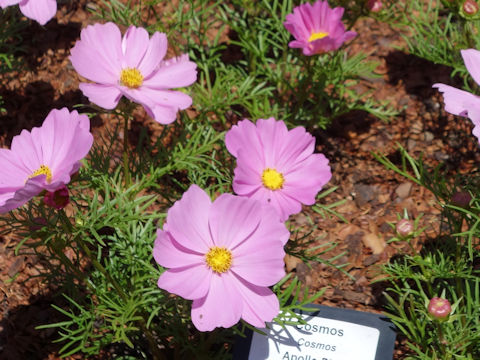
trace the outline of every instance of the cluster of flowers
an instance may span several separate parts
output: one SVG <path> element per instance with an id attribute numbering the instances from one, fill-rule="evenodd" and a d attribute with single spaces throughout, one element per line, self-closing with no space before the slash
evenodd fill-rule
<path id="1" fill-rule="evenodd" d="M 167 269 L 158 280 L 159 287 L 193 301 L 191 313 L 193 323 L 199 330 L 206 331 L 220 326 L 229 328 L 241 319 L 255 326 L 262 327 L 279 313 L 278 297 L 268 288 L 284 277 L 284 247 L 290 236 L 284 223 L 290 215 L 300 212 L 302 204 L 313 205 L 318 192 L 332 178 L 328 161 L 323 154 L 314 154 L 316 140 L 302 126 L 289 130 L 284 122 L 269 118 L 254 122 L 244 119 L 227 132 L 225 140 L 227 149 L 237 160 L 232 188 L 237 195 L 221 194 L 213 203 L 204 190 L 193 184 L 168 211 L 164 228 L 158 231 L 152 255 L 159 264 Z M 142 105 L 148 114 L 161 124 L 175 122 L 177 112 L 190 106 L 193 100 L 183 92 L 170 89 L 188 86 L 196 81 L 196 65 L 185 55 L 164 61 L 168 46 L 165 34 L 157 32 L 150 38 L 145 29 L 131 26 L 123 36 L 115 23 L 91 25 L 82 30 L 80 39 L 71 50 L 71 61 L 78 74 L 91 82 L 80 83 L 80 89 L 91 102 L 106 109 L 114 109 L 123 96 Z M 64 109 L 51 111 L 40 128 L 24 131 L 13 139 L 11 149 L 0 149 L 0 166 L 9 171 L 0 172 L 0 212 L 6 212 L 21 206 L 46 189 L 45 204 L 60 208 L 65 207 L 66 187 L 94 143 L 87 116 Z M 285 27 L 296 38 L 289 45 L 303 50 L 303 54 L 310 56 L 338 49 L 344 42 L 356 36 L 355 32 L 346 30 L 341 21 L 344 9 L 340 7 L 331 9 L 326 1 L 319 0 L 314 3 L 297 6 L 286 18 Z M 19 4 L 23 13 L 43 24 L 56 12 L 55 0 L 0 0 L 0 6 Z"/>

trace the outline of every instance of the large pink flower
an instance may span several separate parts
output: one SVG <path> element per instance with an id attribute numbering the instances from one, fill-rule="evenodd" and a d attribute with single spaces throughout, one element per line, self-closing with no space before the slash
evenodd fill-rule
<path id="1" fill-rule="evenodd" d="M 472 120 L 474 125 L 473 134 L 480 140 L 480 97 L 465 91 L 441 83 L 437 83 L 432 86 L 439 89 L 443 93 L 446 111 L 455 115 L 467 117 Z M 473 49 L 469 49 L 463 50 L 461 52 L 466 68 L 477 84 L 480 84 L 480 51 Z"/>
<path id="2" fill-rule="evenodd" d="M 49 20 L 55 16 L 57 9 L 57 5 L 56 0 L 0 0 L 0 7 L 5 8 L 9 6 L 18 4 L 20 9 L 24 16 L 25 16 L 36 21 L 42 25 L 45 25 Z"/>
<path id="3" fill-rule="evenodd" d="M 89 118 L 85 115 L 79 115 L 77 111 L 69 112 L 67 108 L 59 110 L 55 109 L 50 112 L 41 127 L 35 127 L 31 131 L 24 130 L 12 140 L 11 149 L 0 149 L 0 203 L 0 214 L 21 206 L 44 190 L 53 192 L 70 182 L 70 176 L 78 170 L 81 165 L 79 161 L 87 155 L 93 143 L 93 137 L 89 130 Z"/>
<path id="4" fill-rule="evenodd" d="M 345 31 L 345 27 L 341 21 L 344 11 L 343 7 L 330 8 L 327 1 L 318 0 L 313 4 L 306 3 L 296 7 L 293 10 L 293 14 L 288 14 L 284 23 L 285 28 L 297 39 L 289 43 L 290 48 L 303 48 L 303 54 L 308 56 L 331 51 L 338 49 L 343 43 L 355 37 L 357 32 L 351 31 Z"/>
<path id="5" fill-rule="evenodd" d="M 279 303 L 277 297 L 268 287 L 278 282 L 284 275 L 284 244 L 288 241 L 289 232 L 273 210 L 257 201 L 228 194 L 221 195 L 212 203 L 208 195 L 196 185 L 192 185 L 179 201 L 169 209 L 163 230 L 158 230 L 153 252 L 156 262 L 168 269 L 159 278 L 158 287 L 193 301 L 191 313 L 193 323 L 200 331 L 210 331 L 217 327 L 230 327 L 237 323 L 241 318 L 256 327 L 264 327 L 264 322 L 272 320 L 279 313 Z"/>
<path id="6" fill-rule="evenodd" d="M 120 29 L 113 23 L 91 25 L 82 30 L 80 39 L 72 49 L 70 59 L 77 73 L 95 83 L 81 83 L 80 88 L 90 101 L 106 109 L 112 109 L 116 107 L 122 96 L 142 105 L 150 116 L 160 123 L 167 124 L 175 121 L 178 110 L 188 109 L 192 102 L 191 97 L 179 91 L 173 91 L 169 89 L 187 86 L 196 81 L 196 63 L 189 61 L 187 54 L 167 61 L 163 61 L 167 51 L 167 36 L 163 33 L 155 32 L 150 39 L 146 29 L 130 26 L 122 39 Z"/>
<path id="7" fill-rule="evenodd" d="M 283 121 L 276 121 L 273 117 L 266 120 L 261 119 L 255 124 L 246 119 L 240 122 L 227 132 L 225 141 L 228 151 L 238 159 L 233 182 L 233 189 L 238 195 L 247 196 L 272 205 L 277 211 L 283 222 L 291 215 L 301 211 L 301 204 L 311 205 L 315 203 L 316 195 L 331 178 L 331 173 L 327 158 L 322 154 L 313 154 L 315 147 L 315 139 L 302 127 L 297 127 L 289 131 Z"/>

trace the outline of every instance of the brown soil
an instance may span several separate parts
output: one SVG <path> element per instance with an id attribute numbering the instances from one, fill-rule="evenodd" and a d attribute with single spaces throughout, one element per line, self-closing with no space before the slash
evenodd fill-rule
<path id="1" fill-rule="evenodd" d="M 448 170 L 467 173 L 473 164 L 479 161 L 478 143 L 471 133 L 471 124 L 465 119 L 451 117 L 444 112 L 441 96 L 430 86 L 437 82 L 451 83 L 450 69 L 432 64 L 393 48 L 406 46 L 398 32 L 371 19 L 363 19 L 354 26 L 359 36 L 348 48 L 350 52 L 366 51 L 381 64 L 377 69 L 382 78 L 362 82 L 357 87 L 358 92 L 373 90 L 372 96 L 379 101 L 387 100 L 402 113 L 387 123 L 363 113 L 355 113 L 335 121 L 328 131 L 318 134 L 317 149 L 329 158 L 333 174 L 330 186 L 338 186 L 337 191 L 326 199 L 325 203 L 346 199 L 346 203 L 335 209 L 349 221 L 344 223 L 335 218 L 325 219 L 310 209 L 294 217 L 292 224 L 306 230 L 312 226 L 310 220 L 319 228 L 313 233 L 317 245 L 336 241 L 338 245 L 331 255 L 343 253 L 340 261 L 353 279 L 324 265 L 313 264 L 311 269 L 291 256 L 286 258 L 288 270 L 296 272 L 300 279 L 314 290 L 326 288 L 326 292 L 319 302 L 328 305 L 378 313 L 382 312 L 382 282 L 372 282 L 381 278 L 381 266 L 394 255 L 406 249 L 396 245 L 386 245 L 386 241 L 393 236 L 389 222 L 395 222 L 397 213 L 402 213 L 405 208 L 413 218 L 423 213 L 423 225 L 427 227 L 427 236 L 434 238 L 437 232 L 436 225 L 439 212 L 432 194 L 387 170 L 373 157 L 372 152 L 387 154 L 394 162 L 399 159 L 396 143 L 402 144 L 414 157 L 422 153 L 428 164 L 443 163 Z M 0 115 L 0 146 L 8 147 L 13 136 L 19 133 L 22 129 L 40 125 L 50 109 L 87 103 L 78 88 L 78 78 L 68 59 L 69 51 L 79 37 L 80 30 L 93 21 L 85 7 L 88 0 L 79 0 L 60 6 L 56 18 L 43 27 L 30 22 L 25 38 L 25 69 L 0 75 L 0 94 L 5 102 L 6 113 Z M 0 235 L 0 359 L 34 359 L 24 354 L 34 349 L 38 355 L 35 359 L 57 359 L 59 346 L 51 343 L 56 336 L 53 330 L 35 330 L 35 326 L 57 320 L 57 312 L 50 307 L 53 298 L 61 306 L 60 296 L 31 276 L 38 274 L 38 259 L 31 256 L 15 257 L 14 250 L 20 239 L 18 234 Z M 395 359 L 401 359 L 406 355 L 401 336 L 396 348 Z M 140 113 L 136 123 L 146 121 L 150 128 L 161 127 Z M 94 124 L 96 132 L 103 130 L 103 123 L 101 119 Z M 69 357 L 78 360 L 82 356 Z"/>

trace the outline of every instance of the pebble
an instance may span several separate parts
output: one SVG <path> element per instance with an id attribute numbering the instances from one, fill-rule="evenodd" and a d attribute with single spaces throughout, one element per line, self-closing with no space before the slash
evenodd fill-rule
<path id="1" fill-rule="evenodd" d="M 405 199 L 410 196 L 413 184 L 409 182 L 405 182 L 401 184 L 396 188 L 395 192 L 399 198 L 404 199 Z"/>
<path id="2" fill-rule="evenodd" d="M 424 134 L 424 140 L 428 143 L 430 143 L 434 138 L 434 134 L 428 131 L 427 130 Z"/>

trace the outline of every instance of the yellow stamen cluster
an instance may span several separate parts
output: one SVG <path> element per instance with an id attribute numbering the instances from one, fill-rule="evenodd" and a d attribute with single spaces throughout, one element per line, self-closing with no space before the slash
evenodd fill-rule
<path id="1" fill-rule="evenodd" d="M 232 253 L 227 249 L 223 247 L 218 247 L 214 246 L 216 247 L 212 247 L 206 255 L 206 262 L 209 267 L 214 271 L 218 273 L 223 273 L 230 269 L 232 262 Z"/>
<path id="2" fill-rule="evenodd" d="M 120 78 L 120 84 L 125 86 L 129 88 L 137 88 L 141 86 L 144 80 L 143 76 L 139 70 L 135 68 L 126 68 L 121 71 Z"/>
<path id="3" fill-rule="evenodd" d="M 263 171 L 262 176 L 262 182 L 265 187 L 271 190 L 277 190 L 282 188 L 284 183 L 284 179 L 283 174 L 282 174 L 275 169 L 267 168 Z"/>
<path id="4" fill-rule="evenodd" d="M 316 32 L 312 33 L 308 40 L 310 42 L 320 39 L 321 39 L 329 35 L 327 32 Z"/>
<path id="5" fill-rule="evenodd" d="M 27 178 L 29 179 L 35 177 L 39 175 L 46 175 L 46 179 L 47 183 L 50 183 L 52 179 L 52 175 L 51 171 L 49 167 L 45 165 L 42 165 Z"/>

